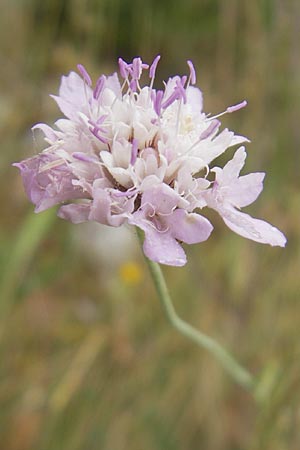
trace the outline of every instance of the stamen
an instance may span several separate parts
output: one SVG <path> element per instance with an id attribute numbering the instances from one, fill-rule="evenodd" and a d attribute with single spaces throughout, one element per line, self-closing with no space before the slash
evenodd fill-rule
<path id="1" fill-rule="evenodd" d="M 185 75 L 181 77 L 181 82 L 183 89 L 184 87 L 184 86 L 187 80 L 187 76 Z"/>
<path id="2" fill-rule="evenodd" d="M 216 115 L 211 117 L 207 117 L 207 120 L 212 120 L 222 116 L 228 113 L 232 113 L 241 109 L 248 105 L 246 100 L 243 101 L 235 105 L 231 106 L 230 106 L 224 111 Z"/>
<path id="3" fill-rule="evenodd" d="M 162 104 L 162 108 L 165 109 L 169 106 L 176 100 L 183 100 L 184 103 L 186 103 L 187 99 L 186 95 L 186 91 L 184 87 L 184 83 L 186 82 L 187 77 L 185 76 L 180 79 L 181 80 L 177 79 L 176 81 L 176 85 L 172 93 L 168 99 Z"/>
<path id="4" fill-rule="evenodd" d="M 122 78 L 126 79 L 128 76 L 129 71 L 128 69 L 129 65 L 121 58 L 119 58 L 118 61 L 120 73 L 122 77 Z"/>
<path id="5" fill-rule="evenodd" d="M 105 134 L 107 132 L 104 128 L 99 126 L 100 125 L 103 123 L 106 118 L 106 115 L 102 115 L 95 123 L 93 120 L 89 119 L 88 122 L 92 127 L 94 131 L 98 133 L 100 132 Z"/>
<path id="6" fill-rule="evenodd" d="M 83 78 L 84 83 L 83 84 L 84 89 L 84 93 L 88 110 L 90 115 L 92 114 L 91 107 L 91 99 L 89 94 L 88 96 L 87 87 L 92 85 L 92 81 L 87 71 L 83 65 L 82 64 L 78 64 L 77 66 L 78 70 Z"/>
<path id="7" fill-rule="evenodd" d="M 47 171 L 47 170 L 55 168 L 60 166 L 66 163 L 65 162 L 63 159 L 58 159 L 60 160 L 57 160 L 47 163 L 40 168 L 39 167 L 38 173 L 41 173 Z"/>
<path id="8" fill-rule="evenodd" d="M 156 78 L 155 77 L 156 69 L 159 61 L 161 57 L 160 55 L 157 55 L 153 61 L 150 67 L 149 72 L 149 77 L 152 79 Z"/>
<path id="9" fill-rule="evenodd" d="M 235 105 L 231 106 L 229 106 L 226 110 L 226 112 L 231 113 L 239 110 L 247 106 L 247 101 L 245 100 Z"/>
<path id="10" fill-rule="evenodd" d="M 98 158 L 95 156 L 91 156 L 81 152 L 76 152 L 72 153 L 72 155 L 74 158 L 83 162 L 89 162 L 94 163 L 99 162 Z"/>
<path id="11" fill-rule="evenodd" d="M 84 80 L 87 84 L 87 85 L 91 86 L 92 85 L 92 81 L 91 78 L 88 73 L 84 66 L 82 64 L 78 64 L 77 66 L 78 70 L 82 76 Z"/>
<path id="12" fill-rule="evenodd" d="M 190 82 L 192 85 L 196 84 L 196 72 L 193 64 L 191 60 L 188 60 L 187 63 L 189 67 L 190 71 Z"/>
<path id="13" fill-rule="evenodd" d="M 104 87 L 105 81 L 106 81 L 106 77 L 103 75 L 101 75 L 98 79 L 96 83 L 96 86 L 93 93 L 93 97 L 97 100 L 98 100 L 101 94 Z"/>
<path id="14" fill-rule="evenodd" d="M 94 127 L 96 128 L 91 128 L 90 130 L 93 135 L 99 140 L 103 143 L 108 145 L 109 139 L 104 137 L 99 134 L 99 131 L 103 131 L 101 129 Z"/>
<path id="15" fill-rule="evenodd" d="M 206 130 L 205 130 L 201 133 L 200 138 L 199 140 L 203 140 L 208 138 L 209 137 L 218 129 L 221 124 L 222 123 L 218 120 L 216 119 L 212 121 Z"/>
<path id="16" fill-rule="evenodd" d="M 140 57 L 136 57 L 138 58 L 134 58 L 132 62 L 132 77 L 137 80 L 139 80 L 142 74 L 143 69 L 148 69 L 149 67 L 149 65 L 143 63 Z"/>
<path id="17" fill-rule="evenodd" d="M 188 149 L 188 150 L 181 154 L 183 156 L 187 154 L 197 146 L 200 142 L 202 140 L 206 139 L 214 134 L 214 133 L 218 128 L 221 124 L 221 122 L 217 120 L 213 120 L 206 130 L 203 131 L 200 136 L 198 140 L 193 143 Z"/>
<path id="18" fill-rule="evenodd" d="M 142 72 L 141 63 L 142 63 L 140 58 L 134 58 L 132 62 L 132 77 L 136 80 L 138 80 L 140 77 Z"/>
<path id="19" fill-rule="evenodd" d="M 138 82 L 141 77 L 143 69 L 147 69 L 150 68 L 148 64 L 143 63 L 140 57 L 135 57 L 137 58 L 134 58 L 131 64 L 127 64 L 126 70 L 131 76 L 131 80 L 129 84 L 129 87 L 132 92 L 136 92 L 138 88 L 140 91 L 141 89 Z"/>
<path id="20" fill-rule="evenodd" d="M 186 83 L 187 77 L 185 76 L 184 75 L 181 79 L 181 83 L 178 79 L 176 83 L 178 90 L 178 94 L 181 99 L 183 99 L 183 102 L 186 103 L 187 99 L 186 95 L 186 91 L 184 87 L 185 83 Z"/>
<path id="21" fill-rule="evenodd" d="M 132 79 L 130 82 L 129 86 L 132 92 L 136 92 L 137 88 L 137 81 L 136 79 Z"/>
<path id="22" fill-rule="evenodd" d="M 168 99 L 167 99 L 162 103 L 161 107 L 164 109 L 168 108 L 174 101 L 178 99 L 178 93 L 176 87 L 175 89 Z"/>
<path id="23" fill-rule="evenodd" d="M 102 115 L 97 119 L 96 124 L 98 125 L 103 123 L 107 117 L 107 116 L 108 115 L 104 114 Z M 91 120 L 88 122 L 92 124 L 92 121 Z"/>
<path id="24" fill-rule="evenodd" d="M 154 109 L 158 116 L 160 116 L 161 112 L 162 100 L 164 93 L 162 90 L 158 90 L 154 95 L 154 102 L 153 100 L 154 105 Z"/>

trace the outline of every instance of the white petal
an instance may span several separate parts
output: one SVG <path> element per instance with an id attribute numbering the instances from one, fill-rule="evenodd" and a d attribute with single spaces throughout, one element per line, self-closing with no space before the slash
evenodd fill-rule
<path id="1" fill-rule="evenodd" d="M 226 150 L 230 145 L 233 136 L 233 132 L 230 132 L 227 128 L 220 133 L 217 137 L 210 141 L 206 139 L 207 140 L 200 141 L 199 145 L 195 146 L 197 147 L 189 153 L 196 155 L 204 161 L 205 165 L 207 165 L 216 158 L 226 151 Z"/>
<path id="2" fill-rule="evenodd" d="M 196 114 L 197 114 L 201 113 L 203 106 L 203 96 L 201 90 L 195 87 L 191 86 L 189 86 L 186 91 L 187 98 L 187 102 L 190 106 L 191 104 L 192 111 Z"/>
<path id="3" fill-rule="evenodd" d="M 111 153 L 107 151 L 101 151 L 100 154 L 100 156 L 104 164 L 109 168 L 113 166 L 113 157 Z"/>
<path id="4" fill-rule="evenodd" d="M 244 147 L 240 147 L 235 153 L 233 158 L 225 165 L 221 173 L 222 175 L 220 180 L 220 176 L 217 177 L 217 179 L 218 183 L 226 184 L 230 184 L 235 179 L 237 179 L 240 172 L 244 165 L 245 161 L 247 155 Z"/>
<path id="5" fill-rule="evenodd" d="M 254 202 L 257 198 L 261 192 L 263 188 L 263 181 L 265 174 L 263 173 L 252 173 L 238 178 L 233 186 L 228 188 L 228 200 L 234 205 L 239 208 L 247 206 Z"/>
<path id="6" fill-rule="evenodd" d="M 234 135 L 232 138 L 230 145 L 230 147 L 235 145 L 239 145 L 243 143 L 247 143 L 251 142 L 248 138 L 241 135 Z"/>

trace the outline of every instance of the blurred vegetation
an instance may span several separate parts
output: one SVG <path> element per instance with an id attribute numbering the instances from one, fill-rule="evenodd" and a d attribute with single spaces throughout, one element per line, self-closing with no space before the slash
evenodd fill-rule
<path id="1" fill-rule="evenodd" d="M 0 72 L 1 194 L 0 363 L 0 445 L 4 450 L 172 450 L 240 450 L 292 450 L 300 447 L 300 277 L 299 227 L 300 59 L 299 44 L 300 3 L 296 0 L 163 0 L 1 0 L 0 34 L 1 66 Z M 114 248 L 117 234 L 107 238 L 102 227 L 73 226 L 55 218 L 55 210 L 35 216 L 25 197 L 19 176 L 11 163 L 39 151 L 41 143 L 33 141 L 30 129 L 35 122 L 54 122 L 59 112 L 48 94 L 57 92 L 60 75 L 74 69 L 78 62 L 85 64 L 94 76 L 115 70 L 118 55 L 127 60 L 137 55 L 150 62 L 157 53 L 162 53 L 159 76 L 186 72 L 186 59 L 193 59 L 198 72 L 198 83 L 205 93 L 205 111 L 214 113 L 245 98 L 250 102 L 247 109 L 224 119 L 224 124 L 251 138 L 246 171 L 267 171 L 265 190 L 250 212 L 273 223 L 286 233 L 289 242 L 286 249 L 269 248 L 243 239 L 230 232 L 215 215 L 210 216 L 216 228 L 209 242 L 188 248 L 189 262 L 183 269 L 164 268 L 178 312 L 185 319 L 222 342 L 262 380 L 257 401 L 232 382 L 215 361 L 169 327 L 164 318 L 136 244 Z M 111 238 L 111 247 L 100 246 Z"/>

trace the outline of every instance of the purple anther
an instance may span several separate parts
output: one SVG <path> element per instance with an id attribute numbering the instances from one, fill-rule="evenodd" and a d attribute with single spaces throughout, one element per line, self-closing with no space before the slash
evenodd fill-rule
<path id="1" fill-rule="evenodd" d="M 84 66 L 82 64 L 78 64 L 77 66 L 78 70 L 82 76 L 85 82 L 90 86 L 92 85 L 92 81 L 91 78 L 88 73 Z"/>
<path id="2" fill-rule="evenodd" d="M 105 129 L 102 127 L 97 126 L 96 128 L 95 126 L 95 130 L 97 130 L 97 132 L 102 132 L 100 133 L 106 134 L 107 133 L 106 129 Z"/>
<path id="3" fill-rule="evenodd" d="M 104 122 L 107 116 L 108 115 L 103 114 L 95 121 L 91 119 L 88 120 L 88 124 L 92 126 L 95 129 L 105 133 L 106 131 L 105 129 L 99 126 L 100 125 Z"/>
<path id="4" fill-rule="evenodd" d="M 148 69 L 149 67 L 149 65 L 142 62 L 141 58 L 139 57 L 137 57 L 133 59 L 132 64 L 132 78 L 136 80 L 139 80 L 142 74 L 143 69 Z"/>
<path id="5" fill-rule="evenodd" d="M 108 115 L 104 114 L 102 115 L 98 118 L 96 122 L 97 126 L 98 126 L 98 125 L 103 123 L 107 117 L 107 116 Z"/>
<path id="6" fill-rule="evenodd" d="M 157 55 L 153 61 L 150 67 L 149 72 L 149 76 L 151 79 L 155 77 L 156 69 L 159 61 L 161 57 L 160 55 Z"/>
<path id="7" fill-rule="evenodd" d="M 129 86 L 130 86 L 131 91 L 136 92 L 137 88 L 137 81 L 136 79 L 132 79 L 130 82 Z"/>
<path id="8" fill-rule="evenodd" d="M 225 110 L 227 111 L 225 112 L 232 113 L 241 109 L 245 107 L 246 105 L 247 107 L 247 101 L 245 100 L 235 105 L 231 106 L 230 106 Z"/>
<path id="9" fill-rule="evenodd" d="M 176 81 L 176 85 L 172 93 L 169 97 L 169 98 L 165 100 L 162 104 L 162 108 L 165 109 L 169 106 L 176 100 L 183 100 L 185 104 L 187 100 L 186 93 L 186 91 L 184 87 L 184 83 L 186 82 L 187 77 L 181 77 L 183 78 L 178 78 Z"/>
<path id="10" fill-rule="evenodd" d="M 97 128 L 97 126 L 96 122 L 90 119 L 88 120 L 88 124 L 92 126 L 93 128 Z"/>
<path id="11" fill-rule="evenodd" d="M 161 106 L 164 109 L 168 108 L 174 101 L 178 99 L 178 93 L 176 87 L 175 89 L 171 95 L 170 94 L 169 98 L 164 101 Z"/>
<path id="12" fill-rule="evenodd" d="M 154 89 L 152 89 L 150 93 L 150 97 L 153 103 L 155 102 L 156 96 L 156 90 Z"/>
<path id="13" fill-rule="evenodd" d="M 109 140 L 103 136 L 102 137 L 99 133 L 101 130 L 103 133 L 103 130 L 99 128 L 95 127 L 96 128 L 90 128 L 91 133 L 99 140 L 103 143 L 106 144 L 110 141 Z"/>
<path id="14" fill-rule="evenodd" d="M 119 58 L 118 61 L 120 73 L 122 77 L 122 78 L 126 79 L 128 75 L 129 70 L 128 69 L 128 64 L 121 58 Z"/>
<path id="15" fill-rule="evenodd" d="M 218 120 L 216 119 L 212 121 L 206 130 L 203 131 L 200 136 L 200 140 L 203 140 L 209 137 L 214 134 L 214 132 L 218 129 L 221 124 L 222 123 Z"/>
<path id="16" fill-rule="evenodd" d="M 187 80 L 187 76 L 185 75 L 181 77 L 181 83 L 184 88 L 184 86 Z"/>
<path id="17" fill-rule="evenodd" d="M 142 62 L 141 58 L 137 57 L 138 58 L 134 58 L 132 62 L 132 75 L 133 79 L 138 80 L 140 79 L 142 72 Z"/>
<path id="18" fill-rule="evenodd" d="M 72 153 L 72 155 L 74 158 L 83 162 L 93 163 L 98 162 L 98 160 L 96 156 L 88 155 L 84 153 L 80 152 L 76 152 Z"/>
<path id="19" fill-rule="evenodd" d="M 162 99 L 164 94 L 162 90 L 157 90 L 156 93 L 154 100 L 154 109 L 158 116 L 160 116 L 161 112 L 162 103 Z"/>
<path id="20" fill-rule="evenodd" d="M 106 79 L 105 75 L 101 75 L 98 79 L 96 83 L 96 86 L 93 93 L 93 97 L 97 100 L 98 100 L 101 94 L 104 87 L 104 86 Z"/>
<path id="21" fill-rule="evenodd" d="M 195 68 L 191 60 L 188 60 L 187 63 L 190 70 L 190 81 L 192 85 L 196 84 L 196 73 Z"/>
<path id="22" fill-rule="evenodd" d="M 136 161 L 138 152 L 138 143 L 137 139 L 133 138 L 132 143 L 131 159 L 130 162 L 131 165 L 134 165 Z"/>

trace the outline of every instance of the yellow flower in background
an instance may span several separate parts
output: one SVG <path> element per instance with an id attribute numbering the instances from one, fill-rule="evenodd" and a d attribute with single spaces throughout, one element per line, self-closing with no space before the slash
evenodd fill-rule
<path id="1" fill-rule="evenodd" d="M 121 265 L 119 271 L 119 275 L 122 281 L 126 284 L 131 286 L 136 285 L 141 282 L 141 281 L 143 277 L 143 271 L 139 264 L 136 263 L 132 261 L 130 261 Z"/>

